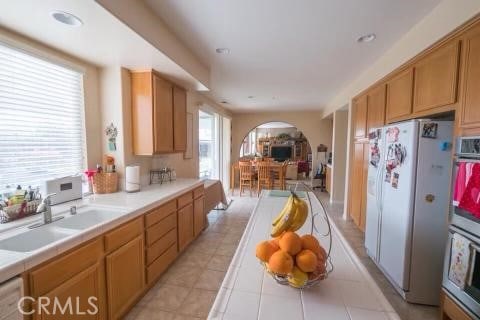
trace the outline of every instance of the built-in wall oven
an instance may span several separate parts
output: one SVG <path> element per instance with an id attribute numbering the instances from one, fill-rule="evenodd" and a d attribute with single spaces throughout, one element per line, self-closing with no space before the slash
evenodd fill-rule
<path id="1" fill-rule="evenodd" d="M 451 297 L 464 307 L 465 311 L 474 319 L 480 319 L 480 219 L 473 213 L 459 207 L 459 203 L 456 201 L 455 196 L 452 196 L 452 200 L 450 219 L 449 233 L 444 264 L 443 287 Z M 480 165 L 480 136 L 476 137 L 463 137 L 459 138 L 456 145 L 455 162 L 453 176 L 453 182 L 452 193 L 455 193 L 456 183 L 459 168 L 462 166 L 462 162 L 471 166 L 476 165 Z M 453 281 L 449 275 L 452 259 L 456 259 L 452 245 L 454 242 L 455 233 L 467 240 L 468 246 L 468 263 L 466 276 L 464 284 L 460 286 Z"/>

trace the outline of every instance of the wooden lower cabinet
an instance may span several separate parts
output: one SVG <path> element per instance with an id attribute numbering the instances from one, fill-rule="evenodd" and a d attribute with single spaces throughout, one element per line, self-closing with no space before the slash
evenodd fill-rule
<path id="1" fill-rule="evenodd" d="M 441 320 L 473 320 L 461 307 L 442 290 L 440 302 L 441 306 L 440 305 L 441 313 Z"/>
<path id="2" fill-rule="evenodd" d="M 144 238 L 142 234 L 121 247 L 112 253 L 106 256 L 106 273 L 109 317 L 111 319 L 119 319 L 128 311 L 130 307 L 142 293 L 145 285 L 144 264 Z"/>
<path id="3" fill-rule="evenodd" d="M 205 200 L 204 196 L 202 196 L 197 199 L 194 200 L 194 237 L 196 237 L 202 232 L 205 227 L 206 218 L 204 206 L 205 202 Z"/>
<path id="4" fill-rule="evenodd" d="M 186 206 L 178 210 L 178 250 L 179 252 L 183 251 L 186 247 L 194 238 L 194 207 L 192 202 Z"/>
<path id="5" fill-rule="evenodd" d="M 366 188 L 369 152 L 369 143 L 355 143 L 353 150 L 353 160 L 352 177 L 350 191 L 351 196 L 350 201 L 350 215 L 355 224 L 363 231 L 365 230 L 366 212 Z"/>
<path id="6" fill-rule="evenodd" d="M 42 299 L 49 299 L 50 302 L 46 308 L 47 311 L 39 314 L 35 314 L 34 319 L 70 320 L 77 319 L 102 320 L 106 318 L 105 313 L 104 300 L 98 297 L 104 296 L 102 292 L 103 270 L 103 265 L 96 264 L 79 273 L 50 292 L 42 296 Z M 36 302 L 33 307 L 37 310 L 39 306 Z M 58 301 L 58 304 L 55 304 L 54 300 Z M 39 303 L 43 304 L 41 299 Z"/>

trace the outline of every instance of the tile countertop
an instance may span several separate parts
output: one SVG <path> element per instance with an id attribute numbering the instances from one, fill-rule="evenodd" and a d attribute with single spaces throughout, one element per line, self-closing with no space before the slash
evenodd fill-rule
<path id="1" fill-rule="evenodd" d="M 255 247 L 258 242 L 270 238 L 269 234 L 272 220 L 285 204 L 287 197 L 271 197 L 264 191 L 250 219 L 209 315 L 209 319 L 258 319 L 262 320 L 279 319 L 301 320 L 308 319 L 351 320 L 373 319 L 384 320 L 400 319 L 387 300 L 340 233 L 336 227 L 332 224 L 332 250 L 331 254 L 334 269 L 327 279 L 312 287 L 302 291 L 291 287 L 277 284 L 270 275 L 266 273 L 255 256 Z M 321 235 L 326 233 L 327 227 L 322 214 L 315 217 L 315 224 L 319 231 L 316 235 L 324 247 L 328 248 L 328 238 Z M 306 223 L 297 233 L 301 234 L 309 233 L 311 226 L 311 219 L 307 219 Z M 314 212 L 324 212 L 318 201 L 311 193 Z"/>
<path id="2" fill-rule="evenodd" d="M 72 201 L 62 204 L 52 206 L 52 216 L 69 214 L 69 208 L 74 205 L 81 209 L 84 205 L 92 205 L 122 211 L 120 215 L 110 220 L 81 231 L 34 251 L 28 252 L 16 252 L 0 250 L 0 283 L 12 278 L 33 267 L 92 238 L 144 213 L 176 197 L 182 193 L 204 184 L 203 180 L 195 179 L 178 179 L 174 181 L 143 187 L 140 192 L 132 193 L 120 192 L 98 195 L 91 195 L 79 200 Z M 4 224 L 0 224 L 0 240 L 30 230 L 26 227 L 44 218 L 40 215 L 35 216 Z"/>

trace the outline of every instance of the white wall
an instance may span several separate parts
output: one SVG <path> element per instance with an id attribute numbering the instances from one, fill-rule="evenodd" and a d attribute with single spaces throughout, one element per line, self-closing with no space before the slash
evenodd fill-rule
<path id="1" fill-rule="evenodd" d="M 330 115 L 332 112 L 345 105 L 356 95 L 397 68 L 418 54 L 480 12 L 480 1 L 476 0 L 444 0 L 436 7 L 423 19 L 397 41 L 391 48 L 366 70 L 353 81 L 347 85 L 334 96 L 329 102 L 323 112 L 323 117 Z"/>
<path id="2" fill-rule="evenodd" d="M 348 129 L 348 110 L 339 110 L 333 113 L 333 129 L 332 154 L 333 152 L 332 161 L 332 172 L 330 201 L 334 203 L 344 203 L 345 190 L 346 186 L 345 182 L 346 174 Z"/>

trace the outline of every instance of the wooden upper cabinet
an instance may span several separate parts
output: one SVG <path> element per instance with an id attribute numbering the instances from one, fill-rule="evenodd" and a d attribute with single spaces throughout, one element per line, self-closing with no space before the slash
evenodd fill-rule
<path id="1" fill-rule="evenodd" d="M 172 152 L 174 149 L 173 113 L 173 85 L 154 74 L 153 77 L 153 85 L 154 125 L 154 153 L 165 153 Z"/>
<path id="2" fill-rule="evenodd" d="M 412 112 L 413 84 L 413 68 L 409 68 L 401 72 L 397 75 L 387 82 L 386 106 L 386 121 L 389 122 L 396 120 L 399 118 L 409 116 Z"/>
<path id="3" fill-rule="evenodd" d="M 176 85 L 173 90 L 173 105 L 174 127 L 174 150 L 177 152 L 184 152 L 186 149 L 187 132 L 186 117 L 187 110 L 186 103 L 186 91 Z"/>
<path id="4" fill-rule="evenodd" d="M 463 39 L 464 46 L 463 75 L 462 100 L 460 124 L 463 126 L 480 126 L 480 24 L 466 33 Z"/>
<path id="5" fill-rule="evenodd" d="M 367 93 L 367 136 L 371 129 L 376 128 L 382 127 L 385 123 L 385 110 L 386 88 L 385 83 L 374 88 Z"/>
<path id="6" fill-rule="evenodd" d="M 448 43 L 427 55 L 414 65 L 414 87 L 413 112 L 419 112 L 435 108 L 454 104 L 457 100 L 457 90 L 458 78 L 459 58 L 460 42 L 457 40 Z"/>
<path id="7" fill-rule="evenodd" d="M 354 118 L 353 119 L 354 137 L 360 139 L 366 137 L 367 131 L 367 95 L 363 95 L 355 99 L 353 103 L 353 114 Z"/>
<path id="8" fill-rule="evenodd" d="M 132 137 L 134 154 L 139 155 L 150 155 L 166 153 L 181 152 L 185 151 L 186 147 L 186 91 L 179 87 L 164 79 L 154 71 L 144 71 L 140 72 L 132 72 L 131 80 L 132 94 Z"/>

